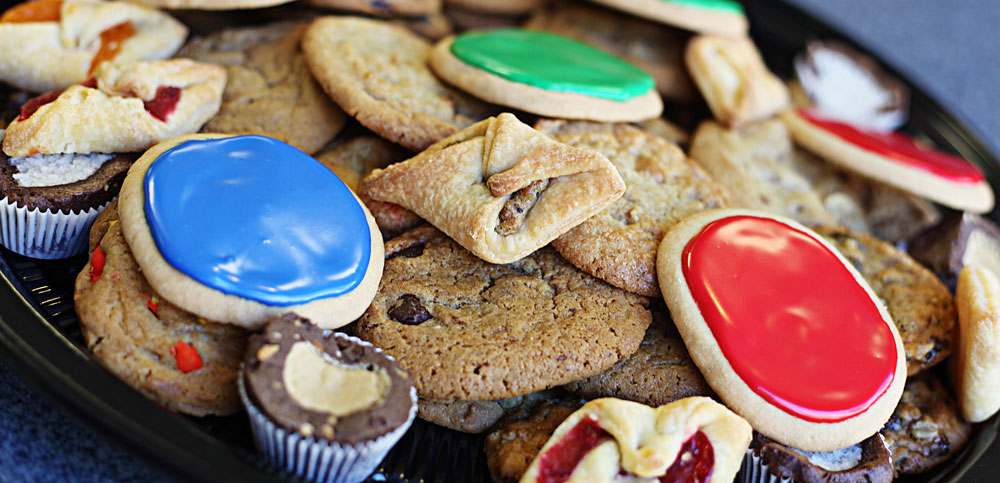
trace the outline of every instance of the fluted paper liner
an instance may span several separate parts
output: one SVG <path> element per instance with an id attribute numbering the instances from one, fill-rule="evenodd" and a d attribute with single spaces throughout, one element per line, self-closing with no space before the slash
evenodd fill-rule
<path id="1" fill-rule="evenodd" d="M 98 207 L 88 209 L 80 213 L 31 209 L 26 206 L 18 207 L 16 202 L 11 202 L 6 196 L 0 199 L 0 244 L 14 252 L 24 256 L 41 259 L 58 259 L 70 257 L 85 251 L 88 245 L 90 227 L 96 218 L 110 202 Z"/>
<path id="2" fill-rule="evenodd" d="M 792 483 L 792 478 L 780 478 L 772 474 L 769 470 L 769 465 L 764 462 L 763 458 L 755 454 L 752 448 L 747 450 L 743 463 L 737 476 L 736 481 L 744 483 Z"/>

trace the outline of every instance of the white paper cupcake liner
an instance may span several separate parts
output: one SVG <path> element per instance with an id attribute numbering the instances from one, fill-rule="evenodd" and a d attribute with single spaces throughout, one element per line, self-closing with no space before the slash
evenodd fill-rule
<path id="1" fill-rule="evenodd" d="M 781 478 L 773 475 L 769 470 L 769 465 L 764 462 L 763 458 L 756 455 L 752 449 L 747 449 L 745 457 L 735 481 L 746 483 L 792 483 L 792 478 Z"/>
<path id="2" fill-rule="evenodd" d="M 373 440 L 353 445 L 344 445 L 291 432 L 277 426 L 252 402 L 246 391 L 242 368 L 238 378 L 238 391 L 248 413 L 255 442 L 259 450 L 274 463 L 284 469 L 310 481 L 330 483 L 352 483 L 362 481 L 375 471 L 388 452 L 399 440 L 411 425 L 417 413 L 417 397 L 415 388 L 410 387 L 411 406 L 406 422 L 393 430 Z M 369 344 L 352 337 L 355 341 Z"/>
<path id="3" fill-rule="evenodd" d="M 110 202 L 98 207 L 77 213 L 64 213 L 60 211 L 44 211 L 17 206 L 17 202 L 11 202 L 4 196 L 0 201 L 0 244 L 14 252 L 24 256 L 41 259 L 57 259 L 70 257 L 85 251 L 88 245 L 89 230 L 94 220 Z"/>

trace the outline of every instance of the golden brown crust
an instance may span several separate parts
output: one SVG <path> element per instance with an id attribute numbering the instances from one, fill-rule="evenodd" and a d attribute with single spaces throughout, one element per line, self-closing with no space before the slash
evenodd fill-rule
<path id="1" fill-rule="evenodd" d="M 616 286 L 635 293 L 655 297 L 660 295 L 655 272 L 656 251 L 664 233 L 675 223 L 693 213 L 708 209 L 728 206 L 728 194 L 677 147 L 653 135 L 626 124 L 605 124 L 551 120 L 541 120 L 535 127 L 558 141 L 575 147 L 594 150 L 607 156 L 625 182 L 625 194 L 598 213 L 553 241 L 553 246 L 574 265 Z"/>
<path id="2" fill-rule="evenodd" d="M 61 6 L 61 19 L 57 22 L 0 23 L 0 80 L 30 91 L 39 92 L 61 89 L 86 80 L 90 75 L 91 65 L 101 43 L 99 37 L 102 32 L 124 22 L 131 22 L 136 33 L 122 42 L 118 53 L 113 60 L 117 62 L 164 59 L 169 57 L 182 45 L 188 28 L 168 15 L 148 7 L 118 1 L 64 0 Z"/>
<path id="3" fill-rule="evenodd" d="M 644 298 L 621 291 L 576 269 L 547 247 L 509 265 L 492 265 L 482 261 L 430 226 L 413 230 L 385 243 L 386 263 L 380 291 L 356 327 L 356 335 L 380 347 L 393 357 L 412 375 L 419 394 L 425 398 L 473 400 L 501 399 L 530 393 L 594 375 L 635 352 L 651 319 Z"/>
<path id="4" fill-rule="evenodd" d="M 625 101 L 618 101 L 569 92 L 552 91 L 512 81 L 465 63 L 453 55 L 450 46 L 455 37 L 449 37 L 437 42 L 430 55 L 429 64 L 437 75 L 447 82 L 485 101 L 543 116 L 609 122 L 636 122 L 658 117 L 663 111 L 662 101 L 655 88 Z"/>
<path id="5" fill-rule="evenodd" d="M 104 63 L 95 74 L 96 88 L 75 85 L 68 88 L 53 101 L 40 107 L 27 119 L 10 123 L 3 141 L 3 151 L 11 156 L 58 153 L 114 153 L 144 150 L 157 143 L 172 137 L 195 132 L 218 111 L 226 81 L 226 72 L 222 66 L 195 62 L 184 58 L 152 62 Z M 147 110 L 143 103 L 156 99 L 160 87 L 175 87 L 181 89 L 178 102 L 163 121 Z"/>
<path id="6" fill-rule="evenodd" d="M 432 73 L 426 63 L 431 48 L 427 42 L 404 28 L 376 20 L 348 17 L 321 17 L 312 22 L 303 37 L 302 48 L 312 73 L 337 104 L 362 124 L 380 135 L 409 149 L 419 151 L 489 115 L 490 107 L 444 85 Z"/>
<path id="7" fill-rule="evenodd" d="M 841 253 L 861 274 L 885 305 L 902 339 L 906 355 L 908 375 L 912 376 L 943 361 L 952 351 L 953 330 L 956 322 L 956 308 L 951 293 L 935 274 L 893 246 L 870 235 L 852 232 L 848 229 L 821 226 L 813 228 Z"/>
<path id="8" fill-rule="evenodd" d="M 960 271 L 956 293 L 956 304 L 958 308 L 958 322 L 955 351 L 951 361 L 951 369 L 958 401 L 964 417 L 971 422 L 981 422 L 995 414 L 1000 407 L 1000 282 L 995 274 L 982 266 L 968 265 Z"/>
<path id="9" fill-rule="evenodd" d="M 783 82 L 768 70 L 750 37 L 729 37 L 710 35 L 695 36 L 688 44 L 685 53 L 685 62 L 694 81 L 718 122 L 729 127 L 738 127 L 754 121 L 766 119 L 786 108 L 790 101 L 790 96 Z"/>
<path id="10" fill-rule="evenodd" d="M 92 281 L 92 264 L 88 261 L 76 279 L 74 300 L 84 337 L 95 358 L 111 372 L 148 397 L 170 409 L 197 416 L 234 413 L 241 408 L 236 386 L 236 379 L 247 340 L 248 333 L 239 328 L 204 320 L 167 302 L 145 280 L 123 237 L 120 224 L 114 223 L 115 211 L 105 210 L 107 223 L 98 224 L 92 235 L 105 231 L 100 246 L 106 257 L 102 273 L 96 281 Z M 180 340 L 194 346 L 201 358 L 203 367 L 187 374 L 179 370 L 170 350 Z M 150 301 L 159 302 L 155 313 L 149 307 Z"/>
<path id="11" fill-rule="evenodd" d="M 491 263 L 511 263 L 531 253 L 599 211 L 622 195 L 626 186 L 612 164 L 600 153 L 559 143 L 523 124 L 509 113 L 476 124 L 432 146 L 414 158 L 373 172 L 364 180 L 362 191 L 376 201 L 395 203 L 412 211 L 446 233 L 476 255 Z M 530 208 L 519 227 L 508 236 L 498 232 L 501 212 L 511 196 L 539 180 L 549 180 L 549 184 Z"/>
<path id="12" fill-rule="evenodd" d="M 836 255 L 862 288 L 868 293 L 892 334 L 898 357 L 890 386 L 863 412 L 838 422 L 830 423 L 817 423 L 798 418 L 769 403 L 750 388 L 746 382 L 736 373 L 722 352 L 691 293 L 682 270 L 682 252 L 687 243 L 709 223 L 730 216 L 750 216 L 772 219 L 808 234 L 812 233 L 809 229 L 789 219 L 754 211 L 721 209 L 698 213 L 675 225 L 664 237 L 658 252 L 657 265 L 661 289 L 666 303 L 692 358 L 708 382 L 727 406 L 751 422 L 756 430 L 772 439 L 796 448 L 809 451 L 829 451 L 858 443 L 878 430 L 891 413 L 903 390 L 906 367 L 902 341 L 886 309 L 855 268 L 819 235 L 811 235 Z"/>

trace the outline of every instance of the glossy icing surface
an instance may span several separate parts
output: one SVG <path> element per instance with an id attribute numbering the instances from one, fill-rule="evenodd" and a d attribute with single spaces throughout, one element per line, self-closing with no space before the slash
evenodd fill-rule
<path id="1" fill-rule="evenodd" d="M 838 422 L 867 410 L 887 389 L 894 380 L 898 354 L 892 332 L 869 295 L 831 250 L 810 235 L 773 219 L 746 216 L 732 216 L 711 222 L 689 241 L 682 253 L 682 270 L 693 297 L 722 352 L 738 376 L 759 396 L 787 413 L 811 422 Z"/>
<path id="2" fill-rule="evenodd" d="M 654 86 L 654 80 L 639 69 L 620 59 L 590 46 L 555 34 L 518 28 L 507 28 L 484 31 L 472 31 L 457 36 L 451 46 L 452 54 L 465 63 L 501 77 L 507 80 L 557 92 L 568 92 L 617 101 L 625 101 L 649 92 Z"/>
<path id="3" fill-rule="evenodd" d="M 859 129 L 847 124 L 823 118 L 808 109 L 798 109 L 799 115 L 810 123 L 831 133 L 843 140 L 863 149 L 904 165 L 920 169 L 953 182 L 970 183 L 985 182 L 985 177 L 977 166 L 963 158 L 951 155 L 931 148 L 918 145 L 909 136 L 896 132 L 884 133 Z"/>
<path id="4" fill-rule="evenodd" d="M 156 246 L 167 263 L 202 284 L 230 294 L 274 306 L 289 306 L 347 293 L 359 285 L 367 270 L 371 251 L 371 234 L 363 209 L 346 186 L 329 169 L 306 154 L 276 139 L 250 135 L 218 139 L 185 141 L 162 154 L 149 167 L 144 177 L 145 213 Z"/>
<path id="5" fill-rule="evenodd" d="M 715 10 L 725 11 L 742 15 L 744 11 L 741 4 L 737 2 L 728 0 L 661 0 L 669 3 L 673 3 L 689 7 L 700 8 Z"/>

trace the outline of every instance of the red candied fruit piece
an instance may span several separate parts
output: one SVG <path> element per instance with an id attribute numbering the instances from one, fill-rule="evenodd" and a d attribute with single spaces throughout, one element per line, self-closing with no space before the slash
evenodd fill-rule
<path id="1" fill-rule="evenodd" d="M 599 426 L 595 418 L 587 416 L 583 418 L 543 455 L 539 463 L 538 478 L 538 483 L 561 483 L 567 481 L 575 468 L 585 455 L 602 442 L 611 438 L 610 434 Z"/>
<path id="2" fill-rule="evenodd" d="M 102 276 L 106 258 L 101 247 L 98 245 L 92 255 L 90 277 L 91 282 L 96 282 Z"/>
<path id="3" fill-rule="evenodd" d="M 147 308 L 159 319 L 158 309 L 159 307 L 159 302 L 158 298 L 151 296 L 147 298 Z"/>
<path id="4" fill-rule="evenodd" d="M 674 462 L 664 476 L 660 477 L 661 483 L 689 482 L 694 483 L 706 483 L 710 480 L 714 463 L 714 451 L 710 441 L 703 432 L 698 431 L 683 444 Z"/>
<path id="5" fill-rule="evenodd" d="M 165 123 L 169 116 L 175 109 L 180 99 L 182 89 L 178 87 L 160 86 L 157 90 L 155 97 L 149 101 L 144 101 L 144 107 L 153 117 Z"/>
<path id="6" fill-rule="evenodd" d="M 42 22 L 52 22 L 61 20 L 61 8 L 62 0 L 35 0 L 12 7 L 0 16 L 0 23 L 19 23 Z"/>
<path id="7" fill-rule="evenodd" d="M 203 363 L 199 354 L 195 348 L 183 341 L 178 341 L 174 346 L 170 348 L 170 354 L 174 356 L 176 360 L 178 369 L 183 372 L 187 373 L 201 368 Z"/>

